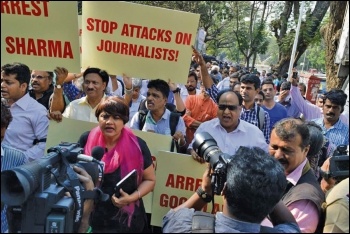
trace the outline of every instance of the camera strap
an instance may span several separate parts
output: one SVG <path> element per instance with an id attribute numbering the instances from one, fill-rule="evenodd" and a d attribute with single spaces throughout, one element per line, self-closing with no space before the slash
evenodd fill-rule
<path id="1" fill-rule="evenodd" d="M 67 189 L 74 201 L 75 206 L 74 213 L 74 226 L 73 231 L 77 232 L 79 228 L 83 214 L 83 205 L 84 200 L 83 199 L 83 195 L 82 195 L 85 191 L 84 187 L 82 186 L 76 173 L 71 167 L 66 157 L 62 157 L 63 164 L 65 165 L 66 169 L 66 173 L 70 183 L 70 187 L 68 188 Z"/>

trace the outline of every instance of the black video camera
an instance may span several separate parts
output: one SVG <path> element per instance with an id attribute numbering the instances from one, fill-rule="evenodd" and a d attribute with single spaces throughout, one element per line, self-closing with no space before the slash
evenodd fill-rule
<path id="1" fill-rule="evenodd" d="M 338 181 L 340 181 L 344 179 L 349 177 L 349 156 L 347 150 L 347 145 L 339 145 L 335 151 L 334 151 L 333 155 L 330 159 L 329 164 L 329 171 L 327 172 L 320 170 L 320 175 L 324 178 L 326 179 L 333 178 Z"/>
<path id="2" fill-rule="evenodd" d="M 74 165 L 84 168 L 90 175 L 91 165 L 89 170 L 88 164 L 97 164 L 94 162 L 84 163 L 78 162 L 83 150 L 77 143 L 68 143 L 64 142 L 48 150 L 48 155 L 29 163 L 9 170 L 1 171 L 1 199 L 8 207 L 9 221 L 9 229 L 11 232 L 34 233 L 70 233 L 77 232 L 80 224 L 83 213 L 83 207 L 84 199 L 88 197 L 84 187 L 80 182 L 78 177 L 72 167 Z M 65 195 L 67 191 L 71 197 Z"/>
<path id="3" fill-rule="evenodd" d="M 333 155 L 330 159 L 329 176 L 334 178 L 338 181 L 340 181 L 344 179 L 349 177 L 349 156 L 347 150 L 347 145 L 339 145 L 333 154 Z"/>
<path id="4" fill-rule="evenodd" d="M 193 148 L 197 154 L 201 157 L 207 162 L 209 162 L 214 172 L 212 175 L 212 181 L 213 191 L 215 195 L 220 195 L 223 189 L 226 179 L 227 165 L 232 157 L 228 154 L 224 153 L 218 148 L 217 143 L 213 137 L 207 132 L 203 132 L 195 134 L 195 140 L 193 144 Z"/>

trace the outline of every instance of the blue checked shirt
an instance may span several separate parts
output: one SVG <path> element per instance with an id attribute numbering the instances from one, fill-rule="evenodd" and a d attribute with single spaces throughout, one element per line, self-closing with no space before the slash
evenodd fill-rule
<path id="1" fill-rule="evenodd" d="M 243 106 L 242 105 L 242 110 L 239 118 L 258 127 L 259 129 L 259 123 L 257 115 L 257 106 L 254 102 L 254 106 L 252 109 L 248 110 Z M 266 143 L 269 144 L 270 136 L 270 127 L 269 129 L 270 123 L 270 119 L 269 115 L 265 110 L 265 118 L 263 126 L 264 127 L 260 130 L 263 132 L 265 139 Z M 217 103 L 216 99 L 219 92 L 219 90 L 214 83 L 211 87 L 212 88 L 206 89 L 206 90 L 212 99 Z M 263 111 L 262 107 L 260 111 Z"/>
<path id="2" fill-rule="evenodd" d="M 314 122 L 320 126 L 325 137 L 332 143 L 336 146 L 343 145 L 349 145 L 349 127 L 346 125 L 339 119 L 338 122 L 328 129 L 327 130 L 324 124 L 323 117 L 322 118 L 318 118 L 313 120 Z"/>

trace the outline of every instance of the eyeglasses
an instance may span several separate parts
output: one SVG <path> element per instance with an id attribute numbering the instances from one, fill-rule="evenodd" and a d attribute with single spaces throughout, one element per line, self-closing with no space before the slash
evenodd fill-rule
<path id="1" fill-rule="evenodd" d="M 46 78 L 50 77 L 48 76 L 35 75 L 31 75 L 32 80 L 33 79 L 36 78 L 40 80 Z"/>
<path id="2" fill-rule="evenodd" d="M 223 105 L 219 104 L 218 107 L 220 110 L 226 110 L 226 108 L 230 110 L 230 111 L 234 111 L 239 107 L 235 105 Z"/>

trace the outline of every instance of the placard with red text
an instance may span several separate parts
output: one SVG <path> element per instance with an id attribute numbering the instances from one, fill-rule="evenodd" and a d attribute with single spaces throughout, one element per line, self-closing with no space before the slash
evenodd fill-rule
<path id="1" fill-rule="evenodd" d="M 124 2 L 87 1 L 83 2 L 82 19 L 82 67 L 92 66 L 104 69 L 109 73 L 115 75 L 125 73 L 133 77 L 152 79 L 160 78 L 167 81 L 169 78 L 176 83 L 186 83 L 190 66 L 192 51 L 191 46 L 195 41 L 200 15 L 196 14 L 137 4 Z"/>
<path id="2" fill-rule="evenodd" d="M 163 217 L 169 210 L 178 206 L 183 203 L 194 194 L 198 187 L 201 186 L 202 177 L 206 168 L 207 164 L 201 164 L 194 160 L 190 155 L 186 155 L 163 151 L 158 151 L 157 162 L 156 184 L 153 193 L 153 201 L 152 208 L 151 225 L 158 226 L 162 226 Z M 203 209 L 203 211 L 215 213 L 222 210 L 223 198 L 220 196 L 214 196 L 214 208 L 212 211 L 212 204 L 208 203 Z"/>
<path id="3" fill-rule="evenodd" d="M 66 68 L 72 72 L 80 72 L 79 40 L 78 36 L 77 1 L 1 1 L 1 65 L 14 62 L 20 62 L 26 64 L 31 69 L 52 71 L 57 66 L 61 66 Z"/>

